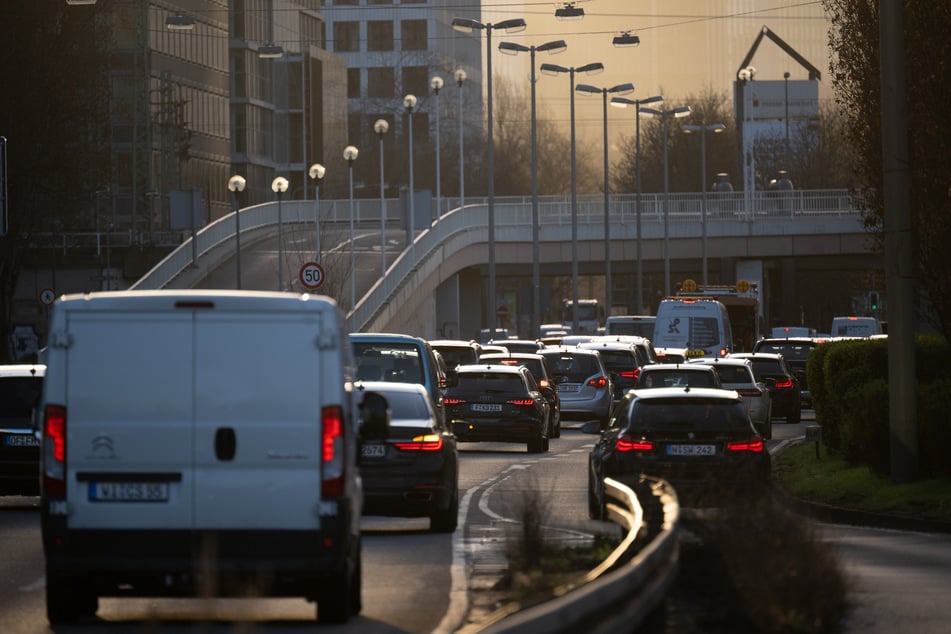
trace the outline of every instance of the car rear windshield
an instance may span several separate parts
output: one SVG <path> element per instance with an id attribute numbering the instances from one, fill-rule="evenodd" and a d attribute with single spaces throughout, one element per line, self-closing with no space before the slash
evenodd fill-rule
<path id="1" fill-rule="evenodd" d="M 419 355 L 419 348 L 413 344 L 388 344 L 353 341 L 353 346 L 357 368 L 357 377 L 362 380 L 419 383 L 424 383 L 422 364 Z"/>
<path id="2" fill-rule="evenodd" d="M 810 351 L 815 347 L 814 345 L 793 343 L 763 343 L 758 347 L 756 351 L 766 353 L 781 354 L 789 361 L 805 361 Z"/>
<path id="3" fill-rule="evenodd" d="M 424 421 L 428 425 L 433 414 L 426 397 L 418 393 L 406 392 L 386 392 L 385 396 L 390 408 L 392 421 L 398 421 L 404 426 L 408 420 Z"/>
<path id="4" fill-rule="evenodd" d="M 722 384 L 735 383 L 752 383 L 753 379 L 748 368 L 739 366 L 713 365 L 718 374 Z"/>
<path id="5" fill-rule="evenodd" d="M 42 377 L 7 377 L 0 380 L 0 425 L 16 423 L 21 424 L 30 424 L 32 420 L 32 413 L 39 401 L 42 389 Z"/>
<path id="6" fill-rule="evenodd" d="M 786 374 L 780 361 L 776 359 L 756 359 L 752 359 L 754 371 L 757 377 L 763 376 L 772 377 L 785 376 Z"/>
<path id="7" fill-rule="evenodd" d="M 601 373 L 597 357 L 592 354 L 586 355 L 567 353 L 544 355 L 548 361 L 553 376 L 563 378 L 568 381 L 575 382 L 583 382 L 590 376 Z"/>
<path id="8" fill-rule="evenodd" d="M 440 346 L 437 349 L 443 357 L 448 367 L 453 368 L 459 365 L 477 363 L 479 355 L 476 350 L 472 346 L 458 347 L 446 347 Z"/>
<path id="9" fill-rule="evenodd" d="M 749 419 L 745 407 L 741 402 L 718 399 L 647 399 L 635 401 L 632 407 L 630 417 L 630 427 L 641 429 L 654 429 L 692 427 L 743 428 L 749 427 Z"/>
<path id="10" fill-rule="evenodd" d="M 464 373 L 459 375 L 458 384 L 455 388 L 451 388 L 452 393 L 471 393 L 476 392 L 488 394 L 519 394 L 524 395 L 527 391 L 524 381 L 520 375 L 509 373 L 486 372 L 482 373 Z"/>
<path id="11" fill-rule="evenodd" d="M 540 359 L 513 358 L 507 357 L 508 358 L 488 359 L 491 363 L 510 366 L 520 366 L 525 367 L 538 379 L 545 377 L 542 367 L 542 363 Z"/>
<path id="12" fill-rule="evenodd" d="M 623 371 L 628 371 L 638 367 L 638 363 L 635 354 L 631 351 L 623 351 L 605 350 L 599 350 L 604 366 L 610 371 L 618 372 Z"/>
<path id="13" fill-rule="evenodd" d="M 670 371 L 662 370 L 647 373 L 642 377 L 641 385 L 648 388 L 665 387 L 718 387 L 716 382 L 709 372 L 680 371 L 674 370 Z"/>

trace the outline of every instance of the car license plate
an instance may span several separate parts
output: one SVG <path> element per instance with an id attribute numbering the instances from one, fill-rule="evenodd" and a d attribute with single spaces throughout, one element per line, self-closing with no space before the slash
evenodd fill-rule
<path id="1" fill-rule="evenodd" d="M 169 484 L 165 482 L 90 482 L 89 487 L 89 500 L 93 502 L 167 502 L 169 498 Z"/>
<path id="2" fill-rule="evenodd" d="M 557 392 L 569 392 L 574 393 L 580 391 L 580 384 L 560 384 L 557 388 Z"/>
<path id="3" fill-rule="evenodd" d="M 667 455 L 676 456 L 712 456 L 716 454 L 716 450 L 714 445 L 707 445 L 688 444 L 684 445 L 667 445 Z"/>
<path id="4" fill-rule="evenodd" d="M 471 411 L 482 412 L 502 412 L 502 405 L 493 403 L 491 404 L 477 403 L 471 404 Z"/>
<path id="5" fill-rule="evenodd" d="M 7 447 L 39 447 L 39 441 L 33 434 L 17 434 L 7 436 L 5 443 Z"/>
<path id="6" fill-rule="evenodd" d="M 383 457 L 385 456 L 385 445 L 381 444 L 363 444 L 361 447 L 361 456 L 370 458 Z"/>

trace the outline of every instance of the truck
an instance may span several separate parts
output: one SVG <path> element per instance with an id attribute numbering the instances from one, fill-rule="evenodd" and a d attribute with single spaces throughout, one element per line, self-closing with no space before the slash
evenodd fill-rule
<path id="1" fill-rule="evenodd" d="M 598 334 L 603 322 L 603 310 L 596 298 L 578 299 L 578 327 L 574 329 L 574 300 L 566 299 L 562 301 L 561 320 L 567 331 L 575 335 Z"/>
<path id="2" fill-rule="evenodd" d="M 731 323 L 734 352 L 751 352 L 756 341 L 760 339 L 762 317 L 760 313 L 759 290 L 757 283 L 742 279 L 731 285 L 726 284 L 716 285 L 701 285 L 690 279 L 686 279 L 682 283 L 676 295 L 677 298 L 699 298 L 716 299 L 726 307 Z"/>

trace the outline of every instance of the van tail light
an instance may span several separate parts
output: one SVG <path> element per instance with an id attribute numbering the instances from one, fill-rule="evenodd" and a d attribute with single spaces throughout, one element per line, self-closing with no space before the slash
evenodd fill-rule
<path id="1" fill-rule="evenodd" d="M 745 397 L 758 397 L 762 396 L 762 391 L 757 388 L 745 388 L 736 390 L 739 395 Z"/>
<path id="2" fill-rule="evenodd" d="M 766 449 L 762 438 L 758 436 L 755 436 L 745 441 L 736 441 L 727 443 L 727 450 L 731 452 L 742 452 L 761 453 Z"/>
<path id="3" fill-rule="evenodd" d="M 444 397 L 443 401 L 444 405 L 449 406 L 461 404 L 466 403 L 465 399 L 453 397 Z"/>
<path id="4" fill-rule="evenodd" d="M 44 461 L 43 488 L 45 496 L 61 498 L 66 496 L 65 475 L 66 449 L 66 407 L 54 405 L 49 405 L 45 408 L 43 429 L 44 437 Z"/>
<path id="5" fill-rule="evenodd" d="M 344 467 L 345 463 L 344 431 L 345 427 L 343 412 L 341 406 L 330 406 L 322 408 L 322 428 L 321 451 L 322 473 L 322 497 L 339 496 L 344 493 L 345 471 Z"/>
<path id="6" fill-rule="evenodd" d="M 591 379 L 587 383 L 587 385 L 600 389 L 606 387 L 607 383 L 607 379 L 603 376 L 602 376 Z"/>
<path id="7" fill-rule="evenodd" d="M 618 452 L 651 452 L 654 448 L 654 443 L 651 441 L 643 439 L 632 439 L 629 435 L 625 434 L 617 438 L 616 448 Z"/>
<path id="8" fill-rule="evenodd" d="M 424 452 L 439 451 L 443 448 L 443 440 L 441 436 L 437 434 L 427 434 L 412 438 L 410 442 L 396 442 L 393 446 L 402 451 L 422 451 Z"/>
<path id="9" fill-rule="evenodd" d="M 784 380 L 776 381 L 774 385 L 775 388 L 786 389 L 793 387 L 793 381 L 790 379 L 786 379 Z"/>

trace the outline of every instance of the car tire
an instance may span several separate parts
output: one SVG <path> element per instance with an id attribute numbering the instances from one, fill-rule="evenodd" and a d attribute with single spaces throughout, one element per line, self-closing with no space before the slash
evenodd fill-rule
<path id="1" fill-rule="evenodd" d="M 347 562 L 346 569 L 337 579 L 329 581 L 322 587 L 317 599 L 317 621 L 322 624 L 342 624 L 359 611 L 361 602 L 362 569 L 361 568 L 359 550 L 355 562 Z"/>
<path id="2" fill-rule="evenodd" d="M 560 416 L 559 419 L 553 421 L 552 426 L 551 424 L 550 438 L 560 438 L 561 434 Z"/>
<path id="3" fill-rule="evenodd" d="M 530 439 L 527 443 L 527 449 L 528 453 L 542 453 L 547 451 L 547 437 L 541 434 L 537 437 Z"/>
<path id="4" fill-rule="evenodd" d="M 436 533 L 452 533 L 456 530 L 458 523 L 459 500 L 458 489 L 453 491 L 451 499 L 447 509 L 437 511 L 430 516 L 430 531 Z"/>
<path id="5" fill-rule="evenodd" d="M 46 601 L 47 619 L 51 625 L 70 624 L 75 624 L 83 617 L 93 617 L 98 610 L 98 598 L 93 591 L 81 589 L 80 584 L 73 582 L 69 578 L 47 571 L 46 582 Z"/>

